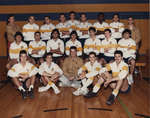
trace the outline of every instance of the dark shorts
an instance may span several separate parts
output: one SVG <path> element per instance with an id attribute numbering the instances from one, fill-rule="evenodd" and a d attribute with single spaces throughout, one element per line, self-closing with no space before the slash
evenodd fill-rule
<path id="1" fill-rule="evenodd" d="M 24 41 L 27 45 L 28 46 L 30 45 L 28 44 L 32 41 Z"/>
<path id="2" fill-rule="evenodd" d="M 128 58 L 123 58 L 124 62 L 128 64 L 130 57 Z"/>
<path id="3" fill-rule="evenodd" d="M 81 42 L 82 47 L 84 47 L 84 45 L 86 38 L 79 38 L 81 39 L 77 39 Z"/>
<path id="4" fill-rule="evenodd" d="M 120 93 L 126 94 L 130 92 L 131 88 L 131 84 L 130 86 L 129 84 L 127 90 L 123 91 L 120 90 Z"/>
<path id="5" fill-rule="evenodd" d="M 118 44 L 118 42 L 119 42 L 121 38 L 115 38 Z"/>
<path id="6" fill-rule="evenodd" d="M 106 62 L 109 63 L 110 61 L 114 60 L 114 57 L 105 56 L 104 54 L 104 57 L 103 57 Z"/>

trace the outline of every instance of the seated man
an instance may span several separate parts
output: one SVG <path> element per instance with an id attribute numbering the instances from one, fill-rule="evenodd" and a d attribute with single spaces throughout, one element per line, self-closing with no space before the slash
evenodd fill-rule
<path id="1" fill-rule="evenodd" d="M 60 91 L 56 85 L 55 84 L 61 76 L 62 76 L 63 72 L 58 65 L 53 62 L 52 61 L 52 53 L 47 53 L 46 58 L 46 62 L 44 62 L 40 65 L 39 69 L 39 73 L 41 76 L 42 81 L 45 86 L 39 88 L 38 91 L 41 92 L 47 91 L 48 89 L 52 87 L 53 91 L 54 89 L 55 94 L 59 94 L 60 92 Z"/>
<path id="2" fill-rule="evenodd" d="M 18 63 L 19 59 L 19 54 L 21 50 L 26 50 L 27 52 L 28 49 L 27 44 L 22 41 L 24 37 L 23 36 L 21 32 L 16 32 L 15 37 L 14 35 L 15 41 L 12 43 L 11 44 L 9 50 L 9 60 L 7 65 L 6 66 L 7 69 L 9 70 L 14 64 Z"/>
<path id="3" fill-rule="evenodd" d="M 115 61 L 112 63 L 107 64 L 106 67 L 102 68 L 99 72 L 99 80 L 96 85 L 95 85 L 93 90 L 92 92 L 87 94 L 86 97 L 92 97 L 96 95 L 96 94 L 99 90 L 102 84 L 104 83 L 104 85 L 106 88 L 109 84 L 110 86 L 113 90 L 113 91 L 109 97 L 106 103 L 106 104 L 110 105 L 114 103 L 115 99 L 117 96 L 119 92 L 126 93 L 128 93 L 130 89 L 130 85 L 128 83 L 127 77 L 128 73 L 129 69 L 128 71 L 128 66 L 123 60 L 123 54 L 122 52 L 117 50 L 117 52 L 116 50 L 114 54 L 115 58 Z M 112 74 L 111 74 L 108 72 L 112 72 Z"/>
<path id="4" fill-rule="evenodd" d="M 37 32 L 34 33 L 34 36 L 35 40 L 30 42 L 29 45 L 29 50 L 28 51 L 30 55 L 34 60 L 35 62 L 33 63 L 37 64 L 40 64 L 40 61 L 42 63 L 43 62 L 42 57 L 44 56 L 46 49 L 46 43 L 45 42 L 41 40 L 41 33 L 37 31 Z"/>
<path id="5" fill-rule="evenodd" d="M 102 40 L 102 46 L 101 51 L 104 55 L 104 59 L 105 63 L 108 63 L 113 61 L 114 59 L 114 52 L 115 52 L 117 47 L 117 43 L 115 39 L 111 36 L 111 30 L 109 29 L 105 29 L 104 32 L 105 38 L 106 39 Z"/>
<path id="6" fill-rule="evenodd" d="M 70 86 L 75 88 L 79 88 L 80 87 L 80 83 L 81 82 L 77 81 L 78 72 L 79 68 L 83 65 L 83 60 L 79 57 L 77 57 L 77 47 L 73 46 L 71 46 L 70 49 L 70 56 L 65 59 L 63 64 L 63 68 L 64 76 L 65 76 L 64 80 L 62 80 L 61 86 Z"/>
<path id="7" fill-rule="evenodd" d="M 29 97 L 32 98 L 34 97 L 33 91 L 35 80 L 35 76 L 38 72 L 38 69 L 32 64 L 27 61 L 27 52 L 25 50 L 21 50 L 19 56 L 20 63 L 19 61 L 19 63 L 14 65 L 8 72 L 9 73 L 7 73 L 9 77 L 11 77 L 13 82 L 17 87 L 20 92 L 21 92 L 23 98 L 24 100 L 27 96 L 27 93 Z"/>
<path id="8" fill-rule="evenodd" d="M 92 52 L 90 52 L 89 55 L 89 59 L 90 61 L 86 63 L 80 68 L 78 72 L 78 77 L 79 75 L 78 79 L 82 81 L 83 86 L 79 88 L 74 92 L 72 93 L 77 96 L 82 95 L 83 95 L 87 94 L 89 90 L 88 89 L 87 87 L 91 85 L 93 82 L 93 81 L 100 70 L 101 66 L 100 63 L 97 62 L 96 57 L 96 53 Z"/>
<path id="9" fill-rule="evenodd" d="M 131 30 L 127 29 L 126 29 L 122 32 L 123 38 L 118 42 L 118 46 L 117 50 L 121 50 L 123 53 L 123 58 L 126 63 L 129 64 L 130 69 L 128 70 L 130 70 L 128 78 L 127 78 L 129 82 L 129 84 L 132 84 L 133 82 L 133 74 L 135 66 L 136 52 L 136 45 L 135 41 L 131 38 Z"/>

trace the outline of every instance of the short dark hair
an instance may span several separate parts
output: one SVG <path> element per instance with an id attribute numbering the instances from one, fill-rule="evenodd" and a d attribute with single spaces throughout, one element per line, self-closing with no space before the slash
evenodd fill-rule
<path id="1" fill-rule="evenodd" d="M 49 56 L 53 56 L 53 53 L 49 52 L 45 54 L 47 55 L 45 57 Z"/>
<path id="2" fill-rule="evenodd" d="M 87 14 L 85 13 L 80 13 L 80 17 L 83 15 L 87 16 Z"/>
<path id="3" fill-rule="evenodd" d="M 97 16 L 98 17 L 102 15 L 104 16 L 104 13 L 103 12 L 99 12 Z"/>
<path id="4" fill-rule="evenodd" d="M 26 54 L 27 56 L 27 54 L 26 50 L 21 50 L 19 53 L 19 61 L 22 54 Z"/>
<path id="5" fill-rule="evenodd" d="M 124 29 L 124 31 L 122 33 L 123 36 L 125 33 L 129 33 L 130 37 L 131 35 L 131 30 L 127 29 Z"/>
<path id="6" fill-rule="evenodd" d="M 94 55 L 96 58 L 96 53 L 95 52 L 91 52 L 90 51 L 89 56 L 92 55 Z"/>
<path id="7" fill-rule="evenodd" d="M 120 54 L 122 58 L 123 56 L 123 52 L 119 50 L 117 50 L 113 53 L 115 54 L 113 55 Z"/>
<path id="8" fill-rule="evenodd" d="M 77 51 L 77 47 L 73 46 L 71 46 L 70 49 L 70 51 L 73 49 Z"/>
<path id="9" fill-rule="evenodd" d="M 60 13 L 59 16 L 64 15 L 65 17 L 65 13 Z"/>
<path id="10" fill-rule="evenodd" d="M 76 15 L 76 12 L 75 11 L 71 11 L 70 10 L 69 15 L 74 14 Z"/>
<path id="11" fill-rule="evenodd" d="M 109 31 L 107 32 L 111 33 L 111 30 L 109 29 L 105 29 L 104 32 Z"/>
<path id="12" fill-rule="evenodd" d="M 41 32 L 40 31 L 36 31 L 34 34 L 34 35 L 39 34 L 41 35 Z"/>
<path id="13" fill-rule="evenodd" d="M 96 32 L 96 28 L 95 27 L 91 27 L 90 26 L 89 31 L 93 30 L 92 31 Z"/>
<path id="14" fill-rule="evenodd" d="M 53 39 L 53 33 L 56 32 L 58 33 L 58 38 L 60 38 L 60 33 L 58 29 L 53 29 L 51 33 L 51 39 Z"/>
<path id="15" fill-rule="evenodd" d="M 16 32 L 14 36 L 14 37 L 16 41 L 16 38 L 19 34 L 21 36 L 22 40 L 24 39 L 23 34 L 20 32 Z"/>
<path id="16" fill-rule="evenodd" d="M 15 17 L 15 15 L 13 14 L 9 14 L 7 17 L 7 24 L 10 22 L 8 21 L 10 17 Z"/>
<path id="17" fill-rule="evenodd" d="M 119 13 L 114 13 L 113 15 L 113 19 L 116 14 L 120 20 L 120 16 Z"/>
<path id="18" fill-rule="evenodd" d="M 50 16 L 44 16 L 44 18 L 47 17 L 50 19 Z"/>
<path id="19" fill-rule="evenodd" d="M 76 31 L 74 29 L 70 34 L 70 39 L 73 33 L 74 34 L 75 34 L 77 39 L 78 39 L 78 35 Z"/>

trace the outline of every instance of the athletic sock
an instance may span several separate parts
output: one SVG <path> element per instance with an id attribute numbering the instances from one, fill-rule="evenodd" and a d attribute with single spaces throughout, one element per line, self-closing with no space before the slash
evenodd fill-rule
<path id="1" fill-rule="evenodd" d="M 30 92 L 32 88 L 33 90 L 34 86 L 32 85 L 29 86 L 29 90 Z"/>
<path id="2" fill-rule="evenodd" d="M 95 93 L 97 93 L 101 87 L 102 83 L 103 85 L 104 79 L 100 78 L 94 87 L 92 92 Z"/>
<path id="3" fill-rule="evenodd" d="M 118 95 L 119 91 L 120 90 L 114 89 L 112 93 L 115 97 Z"/>
<path id="4" fill-rule="evenodd" d="M 17 88 L 21 91 L 22 89 L 25 93 L 25 89 L 21 86 L 20 86 Z"/>

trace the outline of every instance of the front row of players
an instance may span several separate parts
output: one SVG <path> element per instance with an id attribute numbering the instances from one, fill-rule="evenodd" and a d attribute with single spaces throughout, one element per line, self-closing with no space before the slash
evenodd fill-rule
<path id="1" fill-rule="evenodd" d="M 123 61 L 123 54 L 120 50 L 115 51 L 114 56 L 114 62 L 108 64 L 104 67 L 103 68 L 97 59 L 96 55 L 94 52 L 90 52 L 89 55 L 89 61 L 84 64 L 83 63 L 82 59 L 77 56 L 77 48 L 73 46 L 70 49 L 70 55 L 64 60 L 63 67 L 63 72 L 61 69 L 57 64 L 53 62 L 52 55 L 52 53 L 47 53 L 45 57 L 45 61 L 39 66 L 39 69 L 28 61 L 27 56 L 27 52 L 24 50 L 20 51 L 19 58 L 19 63 L 15 64 L 8 72 L 8 76 L 12 78 L 12 82 L 16 85 L 18 89 L 21 93 L 24 100 L 28 95 L 31 98 L 35 97 L 34 96 L 33 92 L 36 76 L 37 74 L 41 75 L 40 78 L 44 86 L 43 87 L 39 87 L 38 91 L 41 92 L 47 91 L 48 89 L 52 88 L 56 94 L 60 93 L 59 87 L 57 87 L 57 82 L 60 87 L 65 87 L 63 86 L 76 88 L 77 90 L 72 93 L 77 96 L 82 95 L 83 95 L 88 98 L 96 96 L 102 85 L 104 84 L 104 87 L 110 86 L 113 90 L 106 103 L 110 105 L 113 103 L 119 92 L 124 93 L 130 92 L 129 91 L 131 86 L 128 83 L 127 77 L 129 73 L 128 65 Z M 89 89 L 89 86 L 91 86 L 91 89 Z"/>

